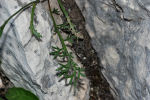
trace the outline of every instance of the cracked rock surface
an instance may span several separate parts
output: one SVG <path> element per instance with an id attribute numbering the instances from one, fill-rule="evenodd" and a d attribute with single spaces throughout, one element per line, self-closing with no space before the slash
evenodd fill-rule
<path id="1" fill-rule="evenodd" d="M 150 0 L 75 0 L 85 18 L 86 22 L 86 28 L 92 40 L 92 44 L 97 52 L 100 59 L 101 64 L 103 68 L 102 72 L 105 77 L 109 83 L 112 89 L 112 92 L 116 100 L 150 100 L 150 71 L 149 73 L 150 67 L 150 12 Z"/>
<path id="2" fill-rule="evenodd" d="M 33 92 L 34 93 L 41 99 L 39 100 L 84 100 L 85 96 L 84 92 L 79 96 L 73 96 L 74 92 L 70 92 L 70 86 L 65 86 L 65 81 L 60 81 L 59 83 L 59 79 L 56 75 L 56 68 L 59 66 L 56 61 L 54 61 L 52 56 L 49 55 L 50 51 L 51 51 L 52 37 L 52 22 L 48 13 L 47 9 L 43 8 L 46 6 L 41 3 L 37 5 L 37 7 L 35 13 L 34 25 L 38 32 L 40 32 L 42 36 L 41 41 L 39 41 L 33 36 L 31 34 L 29 29 L 31 12 L 31 8 L 27 9 L 17 16 L 12 19 L 6 26 L 4 30 L 3 34 L 0 40 L 0 52 L 2 59 L 1 69 L 3 70 L 6 75 L 14 85 L 18 87 L 22 87 Z M 34 0 L 1 0 L 0 3 L 0 25 L 2 25 L 5 20 L 23 6 Z M 82 96 L 82 98 L 79 97 Z"/>

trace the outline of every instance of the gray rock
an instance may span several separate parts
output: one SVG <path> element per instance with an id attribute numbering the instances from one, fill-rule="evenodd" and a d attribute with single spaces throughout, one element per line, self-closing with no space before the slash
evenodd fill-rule
<path id="1" fill-rule="evenodd" d="M 81 96 L 77 97 L 73 96 L 73 92 L 70 92 L 70 86 L 66 87 L 64 81 L 59 82 L 58 83 L 59 79 L 56 75 L 56 68 L 59 66 L 56 61 L 53 60 L 53 57 L 49 56 L 49 52 L 51 51 L 52 37 L 52 31 L 51 33 L 52 26 L 52 22 L 49 15 L 46 10 L 42 4 L 38 4 L 35 13 L 36 14 L 35 19 L 35 29 L 42 34 L 42 38 L 40 42 L 32 36 L 29 29 L 30 21 L 31 8 L 27 9 L 17 16 L 12 19 L 6 26 L 4 30 L 4 32 L 0 40 L 0 52 L 2 60 L 1 68 L 13 84 L 18 87 L 22 87 L 31 91 L 37 95 L 39 96 L 40 100 L 80 100 L 79 97 Z M 5 20 L 24 5 L 34 0 L 1 0 L 0 3 L 0 25 L 2 25 Z M 83 93 L 81 97 L 84 97 Z"/>
<path id="2" fill-rule="evenodd" d="M 102 64 L 103 68 L 102 72 L 105 77 L 113 90 L 112 92 L 117 100 L 150 100 L 150 33 L 150 0 L 75 0 L 84 16 L 86 21 L 86 28 L 88 32 L 92 39 L 92 43 L 99 56 L 101 64 Z"/>

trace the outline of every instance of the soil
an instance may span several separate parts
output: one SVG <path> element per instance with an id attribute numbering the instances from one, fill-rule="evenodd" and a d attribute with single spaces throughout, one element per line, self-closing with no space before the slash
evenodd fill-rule
<path id="1" fill-rule="evenodd" d="M 80 39 L 73 44 L 72 48 L 75 52 L 78 58 L 84 66 L 86 75 L 90 81 L 90 99 L 88 100 L 114 100 L 114 99 L 110 91 L 110 87 L 108 83 L 104 77 L 103 76 L 101 72 L 101 68 L 99 60 L 97 56 L 97 54 L 93 48 L 91 44 L 91 40 L 85 28 L 85 20 L 80 10 L 76 4 L 74 0 L 64 0 L 64 2 L 63 3 L 66 9 L 69 13 L 69 15 L 72 21 L 76 26 L 77 31 L 78 31 L 82 34 L 84 38 L 82 39 Z"/>
<path id="2" fill-rule="evenodd" d="M 8 100 L 5 98 L 5 95 L 8 89 L 9 88 L 13 87 L 13 85 L 3 72 L 3 71 L 0 70 L 0 78 L 2 81 L 3 85 L 0 89 L 0 97 L 4 99 L 4 100 Z"/>

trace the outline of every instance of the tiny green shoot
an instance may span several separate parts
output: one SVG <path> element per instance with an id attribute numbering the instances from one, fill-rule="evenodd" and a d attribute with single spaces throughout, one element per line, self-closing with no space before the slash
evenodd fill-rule
<path id="1" fill-rule="evenodd" d="M 34 3 L 38 3 L 40 1 L 37 0 L 32 2 L 31 2 L 26 5 L 25 6 L 21 8 L 7 19 L 0 27 L 0 37 L 1 37 L 4 29 L 6 25 L 9 21 L 9 20 L 19 13 L 23 11 L 25 9 L 29 7 Z"/>
<path id="2" fill-rule="evenodd" d="M 35 36 L 35 39 L 36 37 L 39 41 L 42 36 L 38 31 L 37 33 L 37 31 L 34 27 L 33 20 L 34 22 L 34 14 L 37 3 L 33 3 L 32 6 L 33 4 L 31 15 L 30 28 L 31 33 Z"/>
<path id="3" fill-rule="evenodd" d="M 74 26 L 75 26 L 71 21 L 71 20 L 68 13 L 65 9 L 61 1 L 62 0 L 57 0 L 60 7 L 62 11 L 65 16 L 70 27 L 71 33 L 72 31 L 72 34 L 76 35 L 77 33 Z"/>
<path id="4" fill-rule="evenodd" d="M 60 15 L 60 11 L 56 8 L 54 8 L 52 12 L 53 13 L 57 15 Z"/>
<path id="5" fill-rule="evenodd" d="M 70 25 L 69 27 L 68 23 L 65 23 L 57 25 L 58 29 L 62 29 L 61 30 L 65 29 L 69 30 L 70 29 Z"/>

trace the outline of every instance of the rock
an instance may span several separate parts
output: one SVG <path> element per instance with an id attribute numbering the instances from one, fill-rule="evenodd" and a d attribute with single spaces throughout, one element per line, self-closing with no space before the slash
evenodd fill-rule
<path id="1" fill-rule="evenodd" d="M 86 22 L 86 28 L 92 40 L 92 44 L 98 54 L 98 56 L 103 67 L 102 73 L 105 77 L 109 83 L 112 89 L 112 92 L 116 100 L 150 100 L 150 70 L 150 33 L 150 0 L 75 0 L 85 18 Z"/>
<path id="2" fill-rule="evenodd" d="M 34 93 L 41 99 L 39 100 L 84 100 L 79 98 L 80 96 L 74 96 L 72 91 L 71 93 L 70 88 L 70 86 L 65 86 L 65 82 L 63 81 L 57 82 L 60 80 L 56 75 L 56 68 L 59 66 L 57 62 L 53 60 L 53 57 L 49 55 L 50 51 L 51 51 L 52 37 L 52 31 L 51 33 L 52 26 L 52 22 L 49 15 L 47 10 L 45 9 L 45 5 L 41 4 L 38 4 L 35 13 L 35 27 L 42 35 L 41 41 L 39 41 L 33 36 L 31 34 L 29 29 L 31 12 L 31 8 L 27 9 L 14 18 L 7 24 L 5 28 L 2 36 L 0 40 L 0 52 L 2 60 L 1 68 L 13 84 L 18 87 L 22 87 L 33 92 Z M 16 0 L 2 0 L 0 3 L 0 25 L 2 25 L 7 18 L 14 13 L 23 6 L 34 0 L 22 0 L 24 1 Z M 88 95 L 84 92 L 85 94 L 81 97 Z"/>
<path id="3" fill-rule="evenodd" d="M 4 87 L 3 82 L 2 84 L 2 79 L 0 77 L 0 89 Z"/>

